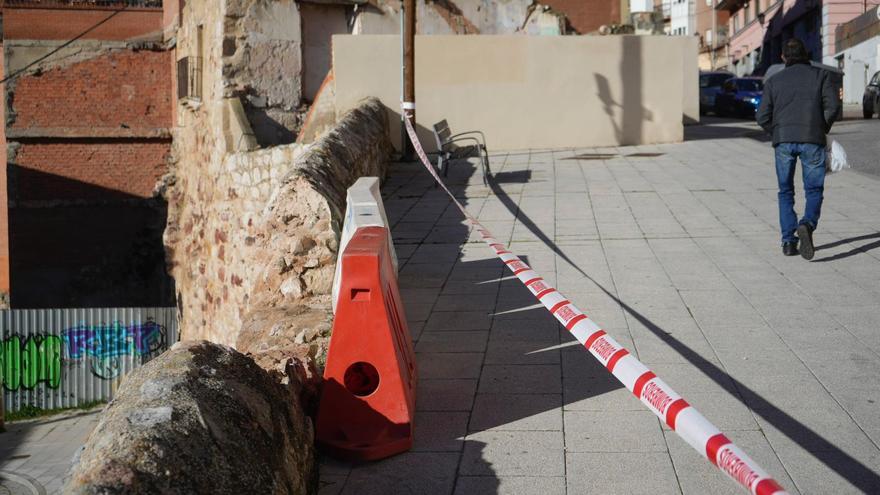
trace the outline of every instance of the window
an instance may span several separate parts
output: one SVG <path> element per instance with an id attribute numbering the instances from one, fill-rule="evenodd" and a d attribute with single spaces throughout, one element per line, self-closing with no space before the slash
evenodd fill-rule
<path id="1" fill-rule="evenodd" d="M 713 32 L 711 29 L 707 29 L 705 33 L 705 41 L 708 46 L 715 46 L 713 45 L 713 41 L 714 35 L 713 37 Z"/>
<path id="2" fill-rule="evenodd" d="M 869 84 L 872 85 L 876 85 L 880 84 L 880 72 L 876 72 L 878 73 L 875 73 L 871 80 Z"/>
<path id="3" fill-rule="evenodd" d="M 732 18 L 732 22 L 733 26 L 732 29 L 734 33 L 735 33 L 739 32 L 740 28 L 740 16 L 738 11 L 731 16 Z"/>
<path id="4" fill-rule="evenodd" d="M 754 18 L 754 14 L 753 9 L 754 5 L 751 3 L 747 3 L 749 4 L 744 5 L 743 9 L 745 13 L 745 24 L 748 24 Z"/>
<path id="5" fill-rule="evenodd" d="M 183 102 L 200 102 L 203 95 L 202 88 L 203 59 L 204 39 L 203 26 L 199 25 L 196 32 L 195 49 L 196 55 L 184 57 L 177 61 L 177 74 L 178 98 Z"/>

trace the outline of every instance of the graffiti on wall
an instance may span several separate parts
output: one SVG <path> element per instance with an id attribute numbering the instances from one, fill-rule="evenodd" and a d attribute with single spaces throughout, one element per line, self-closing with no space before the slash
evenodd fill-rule
<path id="1" fill-rule="evenodd" d="M 42 383 L 53 389 L 58 388 L 61 382 L 61 365 L 62 343 L 61 338 L 53 335 L 37 336 L 30 336 L 24 340 L 19 336 L 13 335 L 0 342 L 0 376 L 2 380 L 3 387 L 12 391 L 22 388 L 30 390 Z"/>
<path id="2" fill-rule="evenodd" d="M 32 389 L 43 382 L 51 389 L 57 389 L 62 381 L 62 362 L 66 367 L 88 362 L 94 375 L 102 379 L 112 379 L 120 374 L 120 357 L 133 356 L 149 359 L 166 348 L 166 332 L 164 327 L 151 320 L 141 323 L 136 323 L 127 326 L 118 321 L 110 324 L 87 325 L 83 324 L 62 330 L 61 335 L 35 335 L 24 337 L 17 335 L 9 336 L 0 342 L 0 380 L 6 390 Z"/>
<path id="3" fill-rule="evenodd" d="M 165 328 L 153 321 L 148 321 L 141 324 L 124 325 L 119 322 L 115 322 L 109 325 L 81 325 L 63 330 L 61 335 L 64 342 L 65 358 L 75 362 L 89 359 L 92 371 L 96 376 L 105 379 L 115 378 L 119 373 L 119 358 L 125 356 L 143 356 L 150 357 L 165 347 Z"/>

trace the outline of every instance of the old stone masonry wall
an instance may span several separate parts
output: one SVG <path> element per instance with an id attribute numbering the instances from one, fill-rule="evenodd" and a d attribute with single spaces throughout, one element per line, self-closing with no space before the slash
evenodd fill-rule
<path id="1" fill-rule="evenodd" d="M 377 100 L 371 98 L 344 116 L 335 127 L 309 147 L 286 145 L 258 151 L 228 154 L 190 189 L 199 195 L 195 198 L 173 185 L 169 191 L 169 227 L 166 233 L 166 244 L 178 290 L 178 301 L 183 339 L 204 339 L 236 346 L 243 351 L 302 346 L 299 356 L 320 352 L 309 343 L 329 330 L 329 297 L 336 260 L 338 224 L 344 211 L 345 191 L 359 176 L 383 176 L 390 151 L 385 110 Z M 247 320 L 247 337 L 240 339 L 239 332 Z M 201 202 L 198 210 L 190 208 L 189 202 Z"/>

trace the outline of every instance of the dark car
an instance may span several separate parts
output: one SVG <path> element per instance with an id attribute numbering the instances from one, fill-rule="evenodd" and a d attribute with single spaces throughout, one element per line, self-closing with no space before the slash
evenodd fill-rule
<path id="1" fill-rule="evenodd" d="M 733 115 L 753 117 L 761 101 L 763 89 L 763 82 L 761 78 L 751 77 L 746 78 L 735 78 L 727 80 L 722 86 L 722 90 L 715 99 L 715 109 L 717 114 L 724 116 Z"/>
<path id="2" fill-rule="evenodd" d="M 730 72 L 701 72 L 699 77 L 700 97 L 700 113 L 715 112 L 715 100 L 718 93 L 719 93 L 724 82 L 734 77 Z"/>
<path id="3" fill-rule="evenodd" d="M 872 117 L 874 113 L 877 113 L 880 118 L 880 72 L 876 72 L 873 76 L 869 83 L 864 90 L 862 106 L 864 118 L 868 119 Z"/>

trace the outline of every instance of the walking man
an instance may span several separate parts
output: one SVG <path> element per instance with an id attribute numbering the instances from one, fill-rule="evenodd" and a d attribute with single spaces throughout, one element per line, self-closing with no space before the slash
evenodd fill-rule
<path id="1" fill-rule="evenodd" d="M 786 67 L 765 80 L 762 100 L 756 115 L 758 124 L 766 131 L 772 135 L 778 184 L 778 202 L 783 254 L 790 257 L 799 253 L 809 261 L 814 255 L 812 233 L 817 227 L 822 205 L 826 164 L 826 135 L 830 130 L 838 110 L 839 101 L 826 71 L 811 66 L 806 49 L 800 40 L 795 38 L 787 40 L 783 47 L 782 59 Z M 798 157 L 802 164 L 802 173 L 806 204 L 803 217 L 798 221 L 794 208 L 794 175 Z"/>

